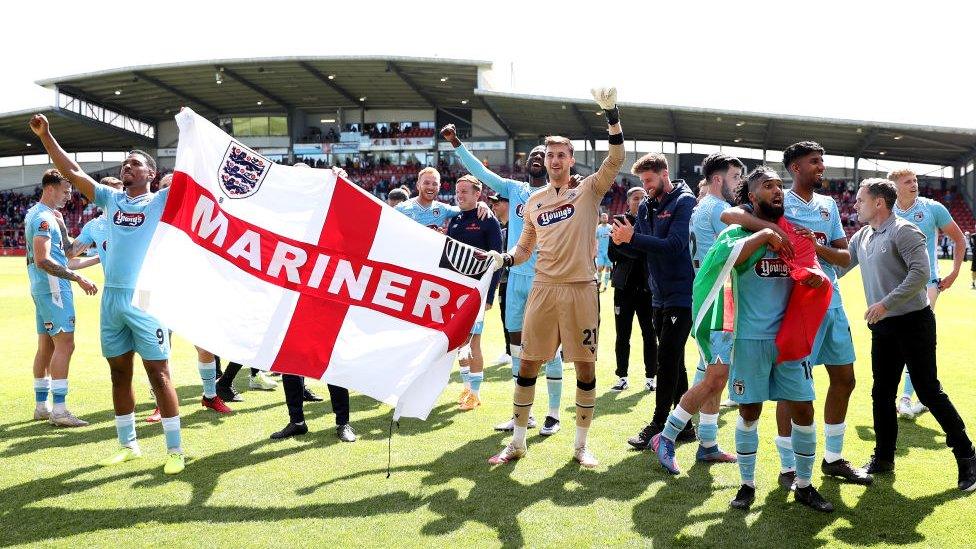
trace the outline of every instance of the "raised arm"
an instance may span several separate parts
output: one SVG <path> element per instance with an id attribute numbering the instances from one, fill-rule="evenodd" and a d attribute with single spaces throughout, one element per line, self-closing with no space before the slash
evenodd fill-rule
<path id="1" fill-rule="evenodd" d="M 91 201 L 95 201 L 95 190 L 97 183 L 86 173 L 82 170 L 79 164 L 68 156 L 51 133 L 48 120 L 43 114 L 35 114 L 29 122 L 30 129 L 38 136 L 51 160 L 60 173 L 69 180 L 72 184 L 77 189 Z"/>
<path id="2" fill-rule="evenodd" d="M 617 92 L 615 88 L 599 88 L 591 90 L 594 99 L 604 111 L 608 124 L 608 137 L 609 149 L 607 157 L 603 161 L 599 169 L 591 176 L 594 180 L 593 187 L 593 192 L 601 197 L 606 194 L 612 185 L 623 164 L 625 156 L 624 141 L 622 130 L 619 120 L 619 110 L 616 104 Z"/>
<path id="3" fill-rule="evenodd" d="M 513 181 L 502 177 L 493 172 L 481 163 L 463 144 L 458 138 L 456 132 L 456 128 L 454 124 L 448 124 L 441 129 L 441 134 L 455 149 L 455 154 L 465 169 L 482 182 L 501 196 L 505 198 L 509 198 L 509 186 Z"/>

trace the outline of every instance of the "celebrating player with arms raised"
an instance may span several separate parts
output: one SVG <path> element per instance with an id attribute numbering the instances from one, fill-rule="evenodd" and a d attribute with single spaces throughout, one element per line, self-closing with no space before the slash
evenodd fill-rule
<path id="1" fill-rule="evenodd" d="M 123 163 L 120 175 L 125 191 L 121 192 L 95 182 L 61 147 L 51 133 L 47 118 L 39 113 L 30 120 L 30 128 L 40 139 L 54 164 L 80 192 L 104 210 L 111 221 L 108 225 L 108 240 L 112 249 L 103 265 L 105 276 L 105 289 L 101 303 L 101 335 L 102 351 L 110 366 L 118 439 L 123 448 L 101 463 L 111 465 L 142 457 L 136 438 L 134 411 L 135 405 L 132 381 L 134 352 L 141 356 L 160 409 L 169 457 L 163 470 L 168 474 L 177 474 L 185 468 L 185 457 L 182 449 L 178 398 L 170 380 L 168 364 L 169 350 L 168 331 L 160 321 L 132 305 L 135 282 L 153 234 L 162 214 L 168 194 L 168 189 L 155 194 L 149 193 L 149 186 L 156 174 L 156 165 L 152 157 L 141 151 L 131 151 Z"/>
<path id="2" fill-rule="evenodd" d="M 597 172 L 574 185 L 570 171 L 574 163 L 572 143 L 564 137 L 547 136 L 545 164 L 549 177 L 549 185 L 530 196 L 525 208 L 525 225 L 517 246 L 506 254 L 491 253 L 498 267 L 516 265 L 527 261 L 538 247 L 536 274 L 526 307 L 522 346 L 522 360 L 514 394 L 515 429 L 512 441 L 488 462 L 492 464 L 505 463 L 522 457 L 526 451 L 526 433 L 538 370 L 543 362 L 552 358 L 562 343 L 564 359 L 574 362 L 577 374 L 575 458 L 583 467 L 594 467 L 599 463 L 587 447 L 587 432 L 592 420 L 596 394 L 595 362 L 597 355 L 599 312 L 592 255 L 601 199 L 610 187 L 624 160 L 623 136 L 619 121 L 615 88 L 593 90 L 594 98 L 606 114 L 609 130 L 609 153 Z"/>
<path id="3" fill-rule="evenodd" d="M 442 136 L 455 147 L 455 153 L 464 168 L 509 202 L 509 223 L 507 248 L 514 248 L 523 231 L 526 202 L 534 192 L 547 184 L 545 163 L 545 147 L 540 145 L 533 148 L 527 158 L 526 171 L 529 177 L 527 182 L 505 179 L 486 168 L 458 139 L 454 125 L 447 125 L 441 131 Z M 535 274 L 536 251 L 528 259 L 510 270 L 506 286 L 504 327 L 510 335 L 513 381 L 518 379 L 522 352 L 522 336 L 525 308 Z M 562 384 L 562 361 L 558 353 L 545 364 L 549 402 L 548 412 L 543 426 L 540 430 L 540 435 L 547 436 L 554 434 L 560 430 L 559 413 Z M 496 426 L 496 430 L 513 431 L 515 423 L 513 418 Z M 529 409 L 529 429 L 536 425 Z"/>

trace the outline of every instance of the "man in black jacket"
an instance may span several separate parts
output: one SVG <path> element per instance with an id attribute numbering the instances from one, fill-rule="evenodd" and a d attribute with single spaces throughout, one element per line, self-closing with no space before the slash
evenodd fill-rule
<path id="1" fill-rule="evenodd" d="M 694 275 L 689 248 L 690 217 L 697 200 L 683 180 L 670 180 L 667 158 L 661 153 L 650 153 L 637 160 L 632 168 L 632 173 L 640 178 L 648 197 L 640 205 L 636 224 L 616 220 L 611 235 L 613 242 L 644 256 L 649 275 L 648 282 L 653 297 L 654 325 L 658 338 L 657 396 L 652 421 L 637 435 L 628 440 L 629 444 L 638 449 L 648 448 L 654 435 L 662 431 L 670 411 L 688 388 L 687 372 L 684 361 L 684 350 L 691 328 L 691 300 Z M 676 438 L 680 442 L 696 439 L 693 425 L 689 422 Z"/>
<path id="2" fill-rule="evenodd" d="M 614 310 L 616 334 L 616 368 L 615 375 L 620 379 L 610 390 L 622 391 L 628 388 L 628 375 L 630 352 L 630 343 L 634 316 L 636 315 L 639 323 L 643 340 L 643 354 L 645 377 L 645 390 L 654 391 L 657 366 L 657 341 L 653 324 L 652 296 L 647 282 L 647 271 L 643 255 L 632 250 L 622 248 L 611 241 L 608 254 L 613 264 L 611 276 L 611 283 L 614 289 Z M 634 187 L 627 191 L 628 219 L 635 224 L 640 203 L 647 195 L 642 187 Z"/>

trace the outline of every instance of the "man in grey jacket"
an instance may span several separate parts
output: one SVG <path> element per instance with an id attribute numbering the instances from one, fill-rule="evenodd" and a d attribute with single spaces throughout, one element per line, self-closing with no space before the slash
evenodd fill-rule
<path id="1" fill-rule="evenodd" d="M 860 220 L 868 224 L 855 234 L 849 244 L 851 262 L 848 269 L 860 264 L 868 309 L 864 316 L 872 333 L 873 413 L 876 438 L 875 452 L 864 468 L 872 474 L 893 472 L 898 427 L 895 405 L 896 395 L 903 365 L 907 366 L 921 402 L 928 407 L 946 434 L 946 443 L 952 449 L 958 464 L 958 487 L 966 492 L 976 490 L 976 452 L 966 432 L 964 423 L 938 380 L 936 357 L 936 322 L 926 294 L 926 283 L 930 278 L 928 257 L 924 235 L 915 225 L 892 214 L 896 193 L 894 185 L 886 179 L 874 178 L 863 181 L 857 194 L 855 206 Z"/>

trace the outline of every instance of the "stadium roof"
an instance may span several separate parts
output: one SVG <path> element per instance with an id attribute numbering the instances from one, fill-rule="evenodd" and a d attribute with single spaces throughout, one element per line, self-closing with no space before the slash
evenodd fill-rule
<path id="1" fill-rule="evenodd" d="M 285 57 L 215 60 L 121 68 L 44 80 L 37 83 L 151 124 L 171 118 L 181 105 L 191 106 L 202 115 L 280 113 L 294 107 L 309 112 L 351 107 L 373 109 L 486 108 L 511 136 L 535 136 L 559 133 L 575 139 L 600 138 L 605 134 L 604 120 L 591 100 L 502 93 L 479 88 L 479 70 L 491 68 L 488 61 L 372 56 L 334 56 L 330 57 Z M 818 140 L 834 155 L 956 166 L 976 156 L 976 129 L 938 127 L 746 112 L 667 105 L 621 103 L 626 138 L 644 141 L 668 141 L 779 150 L 800 139 Z M 86 125 L 86 118 L 54 106 L 53 113 L 71 121 L 72 137 L 59 127 L 59 137 L 68 150 L 122 149 L 147 139 L 137 134 L 93 121 Z M 31 140 L 24 113 L 0 114 L 0 156 L 29 154 L 38 148 L 24 145 Z"/>
<path id="2" fill-rule="evenodd" d="M 473 91 L 478 85 L 478 68 L 490 66 L 490 62 L 443 59 L 366 56 L 338 56 L 334 57 L 283 57 L 223 60 L 129 67 L 43 80 L 36 84 L 59 89 L 68 94 L 96 102 L 133 117 L 153 122 L 171 118 L 180 105 L 190 106 L 203 116 L 232 113 L 280 112 L 292 108 L 315 111 L 344 107 L 389 108 L 463 107 L 461 101 L 469 101 L 468 108 L 481 107 L 473 97 Z"/>
<path id="3" fill-rule="evenodd" d="M 44 154 L 44 150 L 39 141 L 27 125 L 33 115 L 39 113 L 44 114 L 57 128 L 57 138 L 64 148 L 71 152 L 123 151 L 141 147 L 152 147 L 154 143 L 153 139 L 84 117 L 73 112 L 53 107 L 33 109 L 0 114 L 0 156 L 10 156 Z"/>
<path id="4" fill-rule="evenodd" d="M 774 150 L 781 150 L 801 139 L 817 140 L 832 155 L 945 165 L 956 165 L 976 154 L 976 129 L 954 128 L 833 119 L 651 104 L 621 103 L 621 116 L 626 139 L 719 145 Z M 578 139 L 603 138 L 606 130 L 605 119 L 591 100 L 512 94 L 479 89 L 474 92 L 502 119 L 511 131 L 517 134 L 559 134 Z"/>

